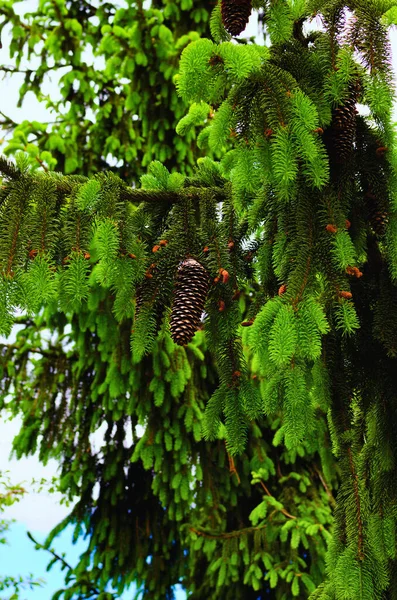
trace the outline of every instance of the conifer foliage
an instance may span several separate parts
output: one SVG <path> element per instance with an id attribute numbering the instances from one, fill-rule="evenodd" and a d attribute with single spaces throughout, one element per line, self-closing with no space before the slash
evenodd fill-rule
<path id="1" fill-rule="evenodd" d="M 176 165 L 183 172 L 192 172 L 195 159 L 192 144 L 195 132 L 191 131 L 185 136 L 175 136 L 175 126 L 185 109 L 185 104 L 177 95 L 172 80 L 177 71 L 178 59 L 183 48 L 192 40 L 209 33 L 209 22 L 212 6 L 201 0 L 153 1 L 143 9 L 140 2 L 105 2 L 82 0 L 31 1 L 23 14 L 24 3 L 17 0 L 3 0 L 0 4 L 0 33 L 5 49 L 9 44 L 11 64 L 0 68 L 0 73 L 18 83 L 22 77 L 18 104 L 22 105 L 31 93 L 52 112 L 49 122 L 40 122 L 31 117 L 18 123 L 3 112 L 0 116 L 1 128 L 8 134 L 5 154 L 14 154 L 18 150 L 28 151 L 33 164 L 64 172 L 88 175 L 111 168 L 130 182 L 137 182 L 152 160 L 160 160 L 169 168 Z M 43 92 L 48 80 L 58 80 L 58 97 L 48 98 Z"/>
<path id="2" fill-rule="evenodd" d="M 215 8 L 211 21 L 212 39 L 195 39 L 182 53 L 176 90 L 190 107 L 177 126 L 180 133 L 199 128 L 197 145 L 220 159 L 201 158 L 191 177 L 169 171 L 159 162 L 153 162 L 136 190 L 111 173 L 88 178 L 31 171 L 24 155 L 17 156 L 17 166 L 1 159 L 0 218 L 6 225 L 0 233 L 0 332 L 10 333 L 18 307 L 26 317 L 16 345 L 3 345 L 1 402 L 23 416 L 24 426 L 14 445 L 19 456 L 38 450 L 43 460 L 55 456 L 62 462 L 62 491 L 79 499 L 69 518 L 49 538 L 72 521 L 78 536 L 84 526 L 91 542 L 75 571 L 77 578 L 89 571 L 103 590 L 110 577 L 119 590 L 136 580 L 145 598 L 172 598 L 172 586 L 181 581 L 193 599 L 307 598 L 322 600 L 386 600 L 397 597 L 396 501 L 397 497 L 396 397 L 397 251 L 396 162 L 394 134 L 390 121 L 392 100 L 386 26 L 396 20 L 397 6 L 393 0 L 262 1 L 255 3 L 261 8 L 270 46 L 230 42 L 225 35 L 223 6 Z M 91 434 L 103 423 L 106 428 L 103 447 L 95 452 Z M 48 346 L 43 346 L 42 322 L 55 333 Z M 332 537 L 329 532 L 334 489 L 338 487 Z M 204 307 L 204 329 L 191 338 Z M 322 25 L 309 34 L 305 27 L 314 17 Z"/>

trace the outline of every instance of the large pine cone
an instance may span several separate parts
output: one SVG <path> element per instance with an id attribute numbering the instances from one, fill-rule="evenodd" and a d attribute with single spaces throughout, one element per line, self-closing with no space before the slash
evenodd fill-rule
<path id="1" fill-rule="evenodd" d="M 335 149 L 338 155 L 337 158 L 339 162 L 343 162 L 353 152 L 356 130 L 356 114 L 357 116 L 356 102 L 354 97 L 350 97 L 345 103 L 345 104 L 335 109 L 333 120 Z"/>
<path id="2" fill-rule="evenodd" d="M 252 9 L 251 0 L 221 0 L 221 12 L 223 24 L 226 30 L 233 36 L 239 35 L 245 28 L 249 20 Z"/>
<path id="3" fill-rule="evenodd" d="M 326 133 L 324 137 L 324 142 L 329 138 L 328 146 L 331 156 L 335 164 L 340 165 L 350 158 L 354 149 L 354 144 L 356 140 L 357 112 L 356 103 L 360 93 L 360 86 L 359 82 L 349 85 L 349 94 L 344 103 L 335 108 L 332 115 L 332 120 L 331 127 Z"/>
<path id="4" fill-rule="evenodd" d="M 174 300 L 171 315 L 170 326 L 172 339 L 179 345 L 184 345 L 190 342 L 198 328 L 203 311 L 208 291 L 209 283 L 209 277 L 207 272 L 201 264 L 193 259 L 186 259 L 179 265 L 178 270 L 176 283 Z"/>

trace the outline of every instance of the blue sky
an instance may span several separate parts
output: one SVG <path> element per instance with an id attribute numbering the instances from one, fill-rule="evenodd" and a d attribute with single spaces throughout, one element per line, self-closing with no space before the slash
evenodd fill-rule
<path id="1" fill-rule="evenodd" d="M 13 436 L 19 431 L 19 421 L 12 422 L 0 422 L 0 471 L 8 470 L 13 483 L 22 483 L 29 492 L 22 501 L 8 509 L 3 517 L 16 520 L 8 534 L 9 546 L 0 546 L 0 575 L 26 575 L 33 573 L 35 577 L 46 579 L 47 583 L 44 589 L 27 590 L 22 596 L 22 600 L 50 600 L 53 592 L 63 586 L 63 577 L 58 567 L 54 566 L 50 572 L 46 574 L 46 567 L 49 561 L 49 555 L 42 551 L 36 551 L 25 533 L 29 530 L 38 541 L 43 541 L 48 533 L 68 512 L 68 508 L 62 504 L 60 495 L 50 494 L 44 490 L 38 494 L 30 484 L 33 477 L 37 480 L 43 477 L 49 479 L 56 474 L 57 465 L 55 461 L 50 461 L 44 468 L 35 457 L 24 458 L 19 461 L 9 458 Z M 24 119 L 47 120 L 51 116 L 44 106 L 38 103 L 33 94 L 29 94 L 22 109 L 17 109 L 18 90 L 23 81 L 23 75 L 0 81 L 1 111 L 18 122 Z M 53 544 L 59 554 L 65 551 L 67 561 L 72 564 L 76 564 L 79 555 L 84 549 L 84 541 L 79 541 L 75 546 L 71 542 L 71 532 L 67 529 Z M 16 8 L 21 13 L 36 9 L 39 0 L 29 0 L 16 4 Z M 8 55 L 6 34 L 2 36 L 3 48 L 0 52 L 0 64 L 7 65 L 13 64 Z M 45 92 L 55 97 L 58 93 L 57 82 L 54 78 L 46 84 Z M 246 35 L 255 35 L 257 31 L 256 21 L 254 16 L 246 30 Z M 397 63 L 397 32 L 393 31 L 391 37 L 392 45 L 395 49 L 394 69 Z M 132 592 L 123 595 L 123 600 L 130 600 L 134 597 Z M 180 591 L 177 595 L 178 600 L 185 598 L 185 594 Z"/>
<path id="2" fill-rule="evenodd" d="M 46 568 L 51 558 L 49 554 L 43 551 L 36 551 L 33 543 L 27 538 L 27 526 L 21 522 L 13 524 L 7 537 L 9 541 L 8 545 L 0 545 L 0 574 L 11 576 L 27 576 L 31 574 L 37 579 L 42 578 L 46 580 L 45 588 L 35 588 L 31 590 L 26 590 L 23 594 L 23 600 L 50 600 L 52 594 L 60 588 L 63 581 L 63 577 L 59 567 L 55 565 L 50 571 L 46 573 Z M 79 540 L 75 546 L 71 542 L 71 532 L 66 531 L 53 543 L 59 553 L 66 552 L 68 562 L 75 565 L 80 554 L 84 549 L 85 543 Z M 31 530 L 34 537 L 38 542 L 43 542 L 46 536 L 44 532 Z"/>

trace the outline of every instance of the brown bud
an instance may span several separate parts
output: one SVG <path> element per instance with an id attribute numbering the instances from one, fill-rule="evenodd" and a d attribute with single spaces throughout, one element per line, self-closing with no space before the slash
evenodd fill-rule
<path id="1" fill-rule="evenodd" d="M 152 278 L 153 278 L 153 276 L 150 272 L 146 272 L 145 274 L 145 278 L 149 279 Z"/>
<path id="2" fill-rule="evenodd" d="M 168 240 L 163 239 L 159 241 L 159 245 L 162 247 L 164 247 L 168 244 Z"/>
<path id="3" fill-rule="evenodd" d="M 358 268 L 358 267 L 353 266 L 355 267 L 348 266 L 346 269 L 346 273 L 355 277 L 360 278 L 363 274 Z"/>
<path id="4" fill-rule="evenodd" d="M 207 246 L 205 246 L 203 250 L 204 253 L 208 253 L 209 251 L 209 247 Z"/>
<path id="5" fill-rule="evenodd" d="M 267 128 L 264 132 L 264 134 L 266 138 L 270 138 L 273 134 L 273 130 L 271 128 Z"/>
<path id="6" fill-rule="evenodd" d="M 219 312 L 223 312 L 225 309 L 226 308 L 225 303 L 223 300 L 219 300 L 218 304 L 218 308 Z"/>
<path id="7" fill-rule="evenodd" d="M 236 291 L 232 297 L 232 299 L 233 301 L 238 300 L 241 294 L 241 291 L 240 290 L 236 290 Z"/>
<path id="8" fill-rule="evenodd" d="M 87 252 L 84 253 L 84 258 L 87 260 L 89 260 L 91 256 L 89 256 L 91 255 Z"/>
<path id="9" fill-rule="evenodd" d="M 241 371 L 237 370 L 233 373 L 232 377 L 235 378 L 241 377 L 242 373 L 241 375 Z"/>
<path id="10" fill-rule="evenodd" d="M 319 127 L 315 129 L 314 128 L 313 133 L 319 133 L 317 134 L 322 135 L 324 132 L 322 128 L 320 127 Z"/>
<path id="11" fill-rule="evenodd" d="M 352 293 L 347 291 L 339 291 L 339 296 L 342 298 L 347 299 L 351 299 L 352 297 Z"/>
<path id="12" fill-rule="evenodd" d="M 160 245 L 155 245 L 154 247 L 153 245 L 152 252 L 154 253 L 158 252 L 160 249 Z"/>
<path id="13" fill-rule="evenodd" d="M 382 146 L 376 149 L 376 153 L 378 157 L 382 156 L 388 151 L 388 147 Z"/>
<path id="14" fill-rule="evenodd" d="M 38 250 L 37 249 L 33 249 L 29 251 L 29 258 L 32 259 L 36 257 L 38 253 Z"/>
<path id="15" fill-rule="evenodd" d="M 283 295 L 286 291 L 287 287 L 286 284 L 282 284 L 279 288 L 278 293 L 279 296 Z"/>
<path id="16" fill-rule="evenodd" d="M 337 227 L 335 225 L 331 224 L 327 224 L 326 226 L 326 230 L 330 233 L 336 233 L 337 231 Z"/>
<path id="17" fill-rule="evenodd" d="M 346 229 L 349 229 L 351 226 L 351 222 L 347 219 L 346 218 L 345 223 Z"/>
<path id="18" fill-rule="evenodd" d="M 233 250 L 233 249 L 235 245 L 235 244 L 232 240 L 228 242 L 228 247 L 229 251 Z"/>
<path id="19" fill-rule="evenodd" d="M 128 257 L 132 259 L 136 259 L 137 258 L 135 254 L 131 253 L 130 254 L 129 252 Z"/>
<path id="20" fill-rule="evenodd" d="M 241 326 L 246 327 L 252 326 L 254 321 L 253 320 L 253 319 L 249 320 L 248 320 L 241 323 Z"/>
<path id="21" fill-rule="evenodd" d="M 220 281 L 220 277 L 218 276 L 214 278 L 214 283 L 216 284 Z"/>
<path id="22" fill-rule="evenodd" d="M 222 272 L 222 280 L 225 285 L 229 280 L 230 275 L 229 275 L 228 271 L 224 269 Z"/>

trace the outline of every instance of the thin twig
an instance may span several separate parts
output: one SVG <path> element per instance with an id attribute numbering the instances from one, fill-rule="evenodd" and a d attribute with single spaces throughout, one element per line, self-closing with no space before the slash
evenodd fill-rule
<path id="1" fill-rule="evenodd" d="M 336 501 L 323 476 L 321 472 L 315 464 L 314 468 L 320 480 L 320 481 L 324 488 L 328 496 L 333 507 L 335 507 L 336 503 Z"/>
<path id="2" fill-rule="evenodd" d="M 296 519 L 297 517 L 291 514 L 283 508 L 279 511 L 283 514 L 288 518 L 291 519 Z M 274 497 L 270 492 L 262 480 L 260 483 L 266 494 L 270 497 Z"/>

